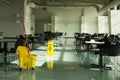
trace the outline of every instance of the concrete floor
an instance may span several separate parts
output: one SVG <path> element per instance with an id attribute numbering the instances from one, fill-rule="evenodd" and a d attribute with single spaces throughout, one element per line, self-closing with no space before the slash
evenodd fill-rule
<path id="1" fill-rule="evenodd" d="M 58 46 L 58 45 L 54 47 L 55 51 L 54 52 L 55 54 L 52 59 L 51 57 L 50 60 L 53 60 L 53 67 L 52 69 L 48 69 L 47 66 L 47 58 L 45 54 L 46 53 L 45 48 L 46 50 L 46 46 L 41 46 L 36 50 L 32 51 L 31 53 L 37 54 L 36 66 L 35 70 L 25 70 L 19 71 L 19 67 L 18 66 L 13 64 L 14 65 L 1 65 L 0 68 L 0 80 L 120 80 L 120 75 L 119 66 L 118 66 L 112 70 L 107 70 L 101 69 L 103 70 L 98 69 L 94 69 L 90 67 L 91 62 L 92 63 L 96 63 L 98 62 L 97 59 L 98 58 L 97 55 L 91 54 L 86 53 L 88 52 L 78 52 L 75 50 L 74 39 L 64 39 L 61 41 L 60 39 L 58 42 L 56 41 L 55 40 L 55 44 L 59 44 L 57 43 L 59 42 L 62 42 L 62 46 Z"/>

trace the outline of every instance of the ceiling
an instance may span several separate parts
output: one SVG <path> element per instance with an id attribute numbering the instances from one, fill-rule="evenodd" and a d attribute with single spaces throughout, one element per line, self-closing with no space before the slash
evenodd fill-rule
<path id="1" fill-rule="evenodd" d="M 28 0 L 28 2 L 32 2 L 38 5 L 45 6 L 79 6 L 84 3 L 84 4 L 87 3 L 100 4 L 105 5 L 111 2 L 112 1 L 114 0 Z"/>
<path id="2" fill-rule="evenodd" d="M 24 0 L 0 0 L 0 7 L 10 7 L 23 8 L 24 6 Z"/>
<path id="3" fill-rule="evenodd" d="M 114 1 L 120 1 L 118 0 L 27 0 L 25 1 L 29 2 L 27 3 L 35 7 L 32 8 L 36 8 L 37 5 L 38 9 L 36 9 L 36 13 L 37 12 L 40 6 L 52 6 L 55 7 L 53 6 L 62 7 L 84 7 L 92 5 L 92 6 L 96 7 L 96 8 L 98 11 L 102 8 L 97 5 L 101 5 L 105 6 Z M 10 7 L 8 6 L 16 7 L 20 9 L 20 8 L 24 8 L 24 1 L 26 0 L 4 0 L 0 0 L 0 7 L 5 6 Z"/>
<path id="4" fill-rule="evenodd" d="M 68 6 L 79 6 L 83 4 L 93 3 L 94 4 L 100 4 L 105 5 L 111 2 L 111 1 L 115 1 L 113 0 L 27 0 L 30 4 L 31 2 L 37 5 L 44 6 L 65 6 L 63 7 Z M 3 3 L 7 5 L 21 6 L 25 5 L 24 4 L 24 0 L 0 0 L 0 3 Z"/>
<path id="5" fill-rule="evenodd" d="M 30 5 L 39 7 L 40 6 L 50 6 L 65 7 L 84 7 L 92 4 L 93 6 L 93 4 L 96 5 L 103 5 L 103 6 L 108 4 L 112 2 L 113 1 L 117 1 L 115 0 L 26 0 L 28 2 L 29 5 L 30 3 Z M 24 2 L 25 0 L 4 0 L 0 0 L 0 7 L 3 6 L 11 6 L 21 8 L 25 7 L 24 6 Z M 35 8 L 37 7 L 33 7 Z"/>

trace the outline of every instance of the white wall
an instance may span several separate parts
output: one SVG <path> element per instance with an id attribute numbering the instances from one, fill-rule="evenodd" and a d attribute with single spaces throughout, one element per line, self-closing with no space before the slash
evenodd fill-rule
<path id="1" fill-rule="evenodd" d="M 51 19 L 35 19 L 35 33 L 43 33 L 44 31 L 44 24 L 52 22 L 51 21 Z"/>
<path id="2" fill-rule="evenodd" d="M 15 37 L 19 35 L 23 35 L 24 31 L 23 33 L 23 26 L 21 22 L 20 12 L 18 8 L 12 7 L 7 5 L 1 6 L 0 4 L 0 32 L 3 32 L 3 36 L 6 37 Z M 14 43 L 8 43 L 8 51 L 10 48 L 14 48 Z M 16 23 L 17 20 L 18 23 Z"/>
<path id="3" fill-rule="evenodd" d="M 37 28 L 36 30 L 42 29 L 39 31 L 42 32 L 43 28 L 41 27 L 43 27 L 40 23 L 45 20 L 43 19 L 43 21 L 42 19 L 42 18 L 48 15 L 51 15 L 52 17 L 50 18 L 53 26 L 51 26 L 56 28 L 52 28 L 53 30 L 51 31 L 60 32 L 66 32 L 68 37 L 72 37 L 75 32 L 79 32 L 92 33 L 97 33 L 98 31 L 98 17 L 97 19 L 98 15 L 97 10 L 94 6 L 91 6 L 87 7 L 47 7 L 47 11 L 42 11 L 42 9 L 40 9 L 36 10 L 41 12 L 38 12 L 39 16 L 43 16 L 42 17 L 41 19 L 42 21 L 41 22 L 39 20 L 38 22 L 39 18 L 36 22 L 36 26 Z M 48 14 L 44 16 L 44 12 L 46 14 L 46 13 L 50 13 Z M 53 15 L 54 15 L 54 19 L 53 19 Z"/>
<path id="4" fill-rule="evenodd" d="M 43 33 L 44 31 L 44 24 L 51 23 L 51 15 L 52 15 L 48 10 L 44 10 L 41 8 L 37 9 L 33 9 L 33 13 L 35 16 L 35 33 Z"/>
<path id="5" fill-rule="evenodd" d="M 59 7 L 50 7 L 48 8 L 49 12 L 52 12 L 50 13 L 55 15 L 55 32 L 66 32 L 67 34 L 67 36 L 72 37 L 74 36 L 72 35 L 76 32 L 80 32 L 80 27 L 81 27 L 80 23 L 81 17 L 81 8 L 77 7 L 78 8 L 70 7 L 65 7 L 67 8 Z"/>
<path id="6" fill-rule="evenodd" d="M 1 26 L 2 24 L 3 30 L 4 33 L 2 34 L 6 37 L 14 37 L 19 35 L 23 35 L 23 27 L 21 23 L 19 24 L 18 24 L 14 22 L 2 22 L 4 23 L 0 23 Z"/>
<path id="7" fill-rule="evenodd" d="M 55 31 L 62 32 L 66 32 L 67 34 L 67 36 L 71 37 L 71 35 L 72 37 L 75 32 L 80 32 L 80 22 L 81 8 L 73 9 L 75 8 L 69 9 L 65 8 L 67 9 L 63 8 L 65 9 L 60 8 L 60 10 L 59 8 L 60 12 L 56 14 L 57 18 L 56 24 L 55 27 Z"/>
<path id="8" fill-rule="evenodd" d="M 11 37 L 15 37 L 15 36 L 23 34 L 23 27 L 21 21 L 20 23 L 16 23 L 16 21 L 20 21 L 20 16 L 16 16 L 19 15 L 20 12 L 19 9 L 9 6 L 2 6 L 4 7 L 0 7 L 0 32 L 5 32 L 3 33 L 5 37 L 10 36 Z"/>

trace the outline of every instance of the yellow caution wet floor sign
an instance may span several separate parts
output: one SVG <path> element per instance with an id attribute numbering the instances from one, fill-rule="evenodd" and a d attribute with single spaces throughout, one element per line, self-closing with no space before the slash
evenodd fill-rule
<path id="1" fill-rule="evenodd" d="M 53 69 L 53 65 L 54 61 L 53 60 L 53 56 L 47 56 L 47 67 L 50 71 L 51 70 Z"/>
<path id="2" fill-rule="evenodd" d="M 54 53 L 53 42 L 54 41 L 50 40 L 48 42 L 46 54 L 47 58 L 47 68 L 51 70 L 53 69 L 53 59 Z"/>
<path id="3" fill-rule="evenodd" d="M 53 42 L 54 41 L 50 40 L 48 42 L 46 55 L 49 56 L 53 56 L 54 54 L 54 52 L 53 49 L 54 51 L 53 46 Z"/>

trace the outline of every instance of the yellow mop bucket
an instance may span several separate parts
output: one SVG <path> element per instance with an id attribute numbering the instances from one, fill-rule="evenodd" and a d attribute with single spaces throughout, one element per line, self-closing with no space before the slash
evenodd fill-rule
<path id="1" fill-rule="evenodd" d="M 28 55 L 28 69 L 34 69 L 36 64 L 36 59 L 37 55 L 33 54 L 29 54 L 31 55 Z"/>
<path id="2" fill-rule="evenodd" d="M 28 54 L 28 48 L 24 46 L 18 46 L 18 49 L 17 47 L 16 53 L 18 57 L 19 62 L 19 66 L 20 70 L 23 69 L 27 69 L 27 64 L 28 56 L 27 58 Z"/>
<path id="3" fill-rule="evenodd" d="M 24 46 L 18 46 L 17 51 L 16 49 L 16 54 L 19 55 L 24 55 L 22 56 L 28 55 L 28 48 Z"/>
<path id="4" fill-rule="evenodd" d="M 19 55 L 18 56 L 19 62 L 19 66 L 20 70 L 23 69 L 27 69 L 28 67 L 28 56 L 26 55 L 27 56 Z"/>
<path id="5" fill-rule="evenodd" d="M 36 60 L 36 55 L 34 54 L 28 54 L 28 48 L 24 46 L 19 46 L 16 51 L 19 61 L 19 68 L 20 70 L 25 69 L 34 69 L 35 68 Z"/>

